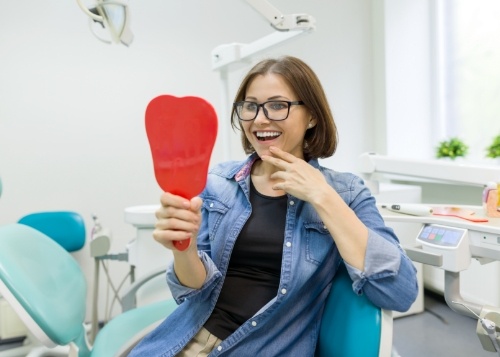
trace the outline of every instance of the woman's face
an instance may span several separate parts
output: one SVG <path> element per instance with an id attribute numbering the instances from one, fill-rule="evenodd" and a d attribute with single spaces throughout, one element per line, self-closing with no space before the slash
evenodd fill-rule
<path id="1" fill-rule="evenodd" d="M 312 118 L 310 113 L 304 105 L 292 105 L 287 119 L 280 121 L 273 121 L 268 119 L 265 115 L 262 107 L 260 107 L 257 117 L 251 121 L 240 121 L 243 130 L 247 138 L 259 156 L 266 154 L 270 155 L 269 146 L 275 146 L 302 159 L 304 158 L 303 153 L 304 137 L 309 125 L 313 126 L 316 125 L 316 120 Z M 271 100 L 298 101 L 302 99 L 297 97 L 285 81 L 282 76 L 274 74 L 258 75 L 250 83 L 247 88 L 245 100 L 260 104 Z"/>

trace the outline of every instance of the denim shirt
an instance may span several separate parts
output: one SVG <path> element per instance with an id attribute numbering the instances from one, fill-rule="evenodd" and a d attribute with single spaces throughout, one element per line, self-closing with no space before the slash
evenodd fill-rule
<path id="1" fill-rule="evenodd" d="M 348 272 L 353 281 L 352 288 L 358 294 L 365 294 L 376 305 L 388 310 L 407 311 L 415 299 L 418 291 L 415 268 L 400 246 L 392 229 L 386 226 L 375 204 L 375 199 L 359 177 L 349 173 L 340 173 L 320 166 L 317 160 L 312 160 L 308 163 L 322 171 L 327 181 L 368 228 L 369 234 L 363 272 L 343 262 L 333 238 L 312 206 L 308 203 L 289 195 L 284 240 L 280 282 L 276 296 L 218 346 L 209 356 L 264 357 L 291 356 L 314 356 L 324 304 L 339 264 L 346 264 Z M 207 271 L 206 279 L 201 289 L 191 289 L 180 284 L 171 266 L 167 271 L 167 280 L 172 293 L 179 305 L 173 313 L 138 344 L 129 356 L 175 356 L 196 334 L 210 316 L 222 287 L 233 247 L 239 234 L 252 211 L 249 199 L 250 168 L 257 158 L 255 154 L 243 162 L 229 162 L 220 164 L 210 170 L 206 188 L 200 196 L 203 200 L 202 213 L 202 223 L 197 240 L 199 255 Z"/>

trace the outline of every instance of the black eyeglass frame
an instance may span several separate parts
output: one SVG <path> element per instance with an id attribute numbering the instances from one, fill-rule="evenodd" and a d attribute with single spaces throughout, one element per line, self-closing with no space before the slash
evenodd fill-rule
<path id="1" fill-rule="evenodd" d="M 261 107 L 263 110 L 264 114 L 268 120 L 275 121 L 282 121 L 287 119 L 289 115 L 291 106 L 294 105 L 305 105 L 304 101 L 295 101 L 275 100 L 271 100 L 260 104 L 250 101 L 242 101 L 234 102 L 233 105 L 234 110 L 237 116 L 240 121 L 251 121 L 256 119 L 258 115 Z M 282 119 L 275 119 L 269 118 L 267 109 L 263 106 L 269 103 L 287 103 L 288 107 L 286 116 Z M 243 105 L 245 103 L 251 103 L 256 105 L 257 109 L 255 115 L 252 119 L 242 119 L 239 114 L 238 110 L 238 106 Z"/>

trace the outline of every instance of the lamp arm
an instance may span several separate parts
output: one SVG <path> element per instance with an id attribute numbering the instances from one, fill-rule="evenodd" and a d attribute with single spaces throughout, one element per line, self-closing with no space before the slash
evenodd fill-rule
<path id="1" fill-rule="evenodd" d="M 273 28 L 278 31 L 301 30 L 314 28 L 315 19 L 311 16 L 306 14 L 293 14 L 285 15 L 266 0 L 245 0 L 247 3 L 268 20 Z"/>
<path id="2" fill-rule="evenodd" d="M 104 21 L 103 17 L 95 14 L 90 11 L 89 10 L 82 2 L 81 0 L 76 0 L 77 3 L 84 13 L 88 16 L 94 20 L 99 22 L 103 22 Z"/>

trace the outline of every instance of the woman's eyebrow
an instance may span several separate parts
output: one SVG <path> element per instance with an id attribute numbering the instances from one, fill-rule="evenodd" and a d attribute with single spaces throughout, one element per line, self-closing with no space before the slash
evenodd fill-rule
<path id="1" fill-rule="evenodd" d="M 275 95 L 277 96 L 268 97 L 266 101 L 278 99 L 286 99 L 287 97 L 280 95 Z M 257 99 L 258 98 L 254 97 L 248 96 L 250 97 L 245 97 L 245 100 L 248 100 L 257 101 Z"/>

